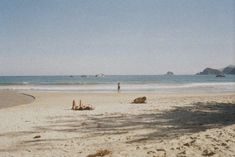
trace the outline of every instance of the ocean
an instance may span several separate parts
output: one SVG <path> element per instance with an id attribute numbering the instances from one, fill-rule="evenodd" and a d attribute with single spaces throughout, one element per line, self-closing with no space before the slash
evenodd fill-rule
<path id="1" fill-rule="evenodd" d="M 42 91 L 55 91 L 78 92 L 117 92 L 117 83 L 120 82 L 121 84 L 121 92 L 145 92 L 168 93 L 208 93 L 235 92 L 235 75 L 226 75 L 226 77 L 222 77 L 218 78 L 213 75 L 107 75 L 103 77 L 97 77 L 89 75 L 81 75 L 77 76 L 0 76 L 0 89 L 8 90 L 29 91 L 27 90 Z"/>

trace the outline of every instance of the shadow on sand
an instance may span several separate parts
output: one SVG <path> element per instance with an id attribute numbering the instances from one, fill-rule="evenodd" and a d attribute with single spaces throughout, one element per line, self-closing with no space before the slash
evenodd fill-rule
<path id="1" fill-rule="evenodd" d="M 52 132 L 71 133 L 88 133 L 89 137 L 97 137 L 103 135 L 112 135 L 132 133 L 134 132 L 133 136 L 135 136 L 132 140 L 128 140 L 127 143 L 139 142 L 149 140 L 155 140 L 172 139 L 183 135 L 190 134 L 202 131 L 213 128 L 218 128 L 230 125 L 235 123 L 235 104 L 231 103 L 202 102 L 198 102 L 184 107 L 176 107 L 173 109 L 168 111 L 160 112 L 157 109 L 156 112 L 151 110 L 151 113 L 147 114 L 130 115 L 116 114 L 111 115 L 107 116 L 101 115 L 84 115 L 85 122 L 78 121 L 75 116 L 57 117 L 49 117 L 49 125 L 35 128 L 35 132 L 47 132 L 54 131 Z M 39 143 L 39 140 L 31 141 L 23 141 L 20 146 L 24 145 L 28 147 L 31 144 Z M 46 139 L 42 139 L 41 142 L 45 141 L 46 142 L 53 142 L 53 140 Z M 138 131 L 143 129 L 147 130 L 143 133 L 138 135 Z M 54 139 L 55 141 L 60 140 L 69 140 L 67 139 Z M 8 136 L 6 132 L 6 134 L 1 134 L 0 136 Z M 21 135 L 18 131 L 18 135 L 21 136 Z M 12 136 L 12 133 L 8 135 Z"/>
<path id="2" fill-rule="evenodd" d="M 74 116 L 64 118 L 62 117 L 57 117 L 50 121 L 51 125 L 36 128 L 37 129 L 45 131 L 73 132 L 89 133 L 93 136 L 122 134 L 125 134 L 131 131 L 136 131 L 144 129 L 150 131 L 146 131 L 146 134 L 136 135 L 137 140 L 129 142 L 137 142 L 141 140 L 159 140 L 169 138 L 173 138 L 181 136 L 186 134 L 190 134 L 202 131 L 213 128 L 217 128 L 233 124 L 235 123 L 235 104 L 229 103 L 225 103 L 209 102 L 205 103 L 201 102 L 196 103 L 182 107 L 175 107 L 174 109 L 160 113 L 157 109 L 156 112 L 152 111 L 148 114 L 129 115 L 117 114 L 112 115 L 108 116 L 98 115 L 94 116 L 87 115 L 83 116 L 86 122 L 81 122 L 77 120 Z"/>
<path id="3" fill-rule="evenodd" d="M 202 131 L 213 128 L 217 128 L 233 124 L 235 123 L 235 104 L 229 103 L 221 103 L 211 102 L 205 103 L 199 102 L 188 106 L 180 107 L 176 107 L 172 110 L 160 113 L 156 111 L 156 113 L 135 115 L 124 115 L 115 117 L 87 117 L 88 121 L 86 127 L 86 132 L 88 131 L 95 134 L 112 134 L 125 133 L 131 131 L 142 130 L 140 129 L 151 130 L 146 132 L 146 134 L 136 135 L 138 139 L 129 142 L 137 142 L 143 140 L 159 140 L 169 138 L 175 138 L 186 134 L 190 134 Z"/>

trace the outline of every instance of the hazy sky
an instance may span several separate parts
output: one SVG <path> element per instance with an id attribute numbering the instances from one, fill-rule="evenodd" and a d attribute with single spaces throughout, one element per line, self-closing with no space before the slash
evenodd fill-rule
<path id="1" fill-rule="evenodd" d="M 0 75 L 26 75 L 81 74 L 95 74 L 99 73 L 112 74 L 160 74 L 165 73 L 169 70 L 179 74 L 190 74 L 198 72 L 206 67 L 220 68 L 230 64 L 235 64 L 235 0 L 0 0 Z"/>

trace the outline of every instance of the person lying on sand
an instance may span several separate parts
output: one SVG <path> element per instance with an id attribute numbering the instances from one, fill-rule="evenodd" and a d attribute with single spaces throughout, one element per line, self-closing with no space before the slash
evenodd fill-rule
<path id="1" fill-rule="evenodd" d="M 76 105 L 76 101 L 74 99 L 72 105 L 72 110 L 92 110 L 95 108 L 91 107 L 93 106 L 89 104 L 83 105 L 81 100 L 80 99 L 79 106 Z"/>

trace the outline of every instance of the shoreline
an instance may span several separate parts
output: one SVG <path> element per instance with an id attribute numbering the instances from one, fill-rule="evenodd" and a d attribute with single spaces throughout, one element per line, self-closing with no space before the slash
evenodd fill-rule
<path id="1" fill-rule="evenodd" d="M 154 93 L 158 94 L 164 93 L 162 94 L 175 93 L 214 93 L 235 92 L 235 82 L 221 82 L 217 81 L 219 82 L 196 82 L 174 83 L 150 83 L 152 82 L 146 83 L 121 83 L 121 92 L 128 93 Z M 40 92 L 68 92 L 91 93 L 116 93 L 117 91 L 117 84 L 115 83 L 97 83 L 91 84 L 87 83 L 83 84 L 76 84 L 76 81 L 75 83 L 61 84 L 62 83 L 56 84 L 35 84 L 9 85 L 5 85 L 1 84 L 0 89 L 20 91 L 27 92 L 35 91 L 35 92 L 39 91 Z"/>
<path id="2" fill-rule="evenodd" d="M 225 96 L 234 95 L 235 97 L 235 92 L 231 92 L 213 93 L 204 92 L 204 93 L 161 93 L 149 92 L 141 92 L 143 91 L 135 92 L 88 92 L 68 91 L 38 91 L 30 90 L 32 91 L 12 90 L 0 90 L 0 109 L 12 107 L 20 105 L 25 105 L 34 103 L 38 96 L 39 97 L 48 95 L 53 96 L 67 96 L 71 95 L 82 96 L 86 95 L 101 96 L 110 96 L 121 97 L 125 95 L 130 96 L 130 100 L 135 97 L 145 96 L 147 95 L 159 97 L 188 97 L 209 96 Z"/>

